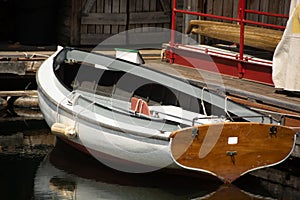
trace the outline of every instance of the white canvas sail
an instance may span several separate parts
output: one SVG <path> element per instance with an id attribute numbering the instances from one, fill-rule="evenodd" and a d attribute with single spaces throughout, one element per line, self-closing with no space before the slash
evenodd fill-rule
<path id="1" fill-rule="evenodd" d="M 299 80 L 300 74 L 300 0 L 291 0 L 290 13 L 290 17 L 287 23 L 287 25 L 282 38 L 275 51 L 273 59 L 273 73 L 272 75 L 275 88 L 282 89 L 289 91 L 293 91 L 300 92 L 300 78 Z"/>

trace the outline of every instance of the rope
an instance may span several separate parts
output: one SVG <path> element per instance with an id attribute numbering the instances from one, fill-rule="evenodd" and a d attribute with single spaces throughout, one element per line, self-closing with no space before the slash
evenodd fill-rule
<path id="1" fill-rule="evenodd" d="M 227 101 L 228 97 L 226 95 L 225 100 L 224 110 L 227 115 L 230 119 L 232 121 L 234 121 L 230 115 L 227 109 Z"/>
<path id="2" fill-rule="evenodd" d="M 204 87 L 202 88 L 201 97 L 201 103 L 204 115 L 208 116 L 207 115 L 207 114 L 203 99 L 204 95 L 204 90 L 208 88 Z"/>
<path id="3" fill-rule="evenodd" d="M 138 111 L 137 112 L 139 105 L 140 107 L 140 111 L 139 109 L 140 112 L 142 107 L 143 101 L 141 105 L 140 106 L 140 102 L 142 101 L 142 99 L 138 99 L 137 104 L 136 102 L 136 106 L 134 112 L 137 113 Z"/>
<path id="4" fill-rule="evenodd" d="M 75 91 L 72 91 L 70 94 L 65 97 L 57 104 L 56 111 L 56 120 L 55 120 L 57 124 L 59 121 L 59 107 L 63 101 L 64 101 L 68 98 L 70 98 L 68 97 L 75 93 Z"/>
<path id="5" fill-rule="evenodd" d="M 139 117 L 142 113 L 143 115 L 142 111 L 144 104 L 145 104 L 147 103 L 142 100 L 144 99 L 138 99 L 138 100 L 135 107 L 134 113 L 137 114 L 138 113 Z"/>
<path id="6" fill-rule="evenodd" d="M 94 100 L 93 102 L 89 104 L 84 108 L 82 108 L 79 112 L 74 115 L 74 122 L 75 120 L 74 125 L 74 127 L 75 129 L 78 123 L 78 115 L 80 114 L 92 105 L 96 103 Z"/>

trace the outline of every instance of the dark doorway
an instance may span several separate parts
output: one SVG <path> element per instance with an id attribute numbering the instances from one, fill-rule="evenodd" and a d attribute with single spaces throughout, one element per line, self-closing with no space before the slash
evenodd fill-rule
<path id="1" fill-rule="evenodd" d="M 57 14 L 56 16 L 57 9 L 57 5 L 56 0 L 0 0 L 0 24 L 2 28 L 0 30 L 0 44 L 2 45 L 2 49 L 5 48 L 9 49 L 12 48 L 17 48 L 23 46 L 41 46 L 54 45 L 56 42 L 57 32 L 56 34 Z"/>

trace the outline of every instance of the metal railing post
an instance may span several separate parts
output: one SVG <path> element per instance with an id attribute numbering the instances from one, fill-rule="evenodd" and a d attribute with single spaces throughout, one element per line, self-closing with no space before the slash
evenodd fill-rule
<path id="1" fill-rule="evenodd" d="M 243 78 L 245 71 L 243 66 L 244 56 L 244 44 L 245 20 L 245 8 L 246 0 L 239 0 L 239 6 L 238 11 L 240 30 L 240 36 L 239 53 L 238 71 L 238 76 L 239 78 Z"/>
<path id="2" fill-rule="evenodd" d="M 170 46 L 168 58 L 169 63 L 174 63 L 174 57 L 173 48 L 175 45 L 175 39 L 176 23 L 176 14 L 177 0 L 172 0 L 172 14 L 171 27 L 171 31 Z"/>

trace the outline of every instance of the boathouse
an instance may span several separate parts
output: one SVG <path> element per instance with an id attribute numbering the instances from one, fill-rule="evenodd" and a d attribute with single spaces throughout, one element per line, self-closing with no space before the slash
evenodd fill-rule
<path id="1" fill-rule="evenodd" d="M 1 44 L 9 44 L 3 47 L 15 47 L 19 45 L 47 45 L 58 44 L 76 46 L 96 45 L 111 36 L 123 31 L 138 28 L 142 31 L 147 32 L 147 27 L 154 27 L 171 28 L 172 15 L 171 17 L 172 0 L 45 0 L 41 1 L 37 0 L 0 0 L 0 23 L 2 28 L 0 30 L 0 40 Z M 177 8 L 204 13 L 236 18 L 239 14 L 238 9 L 239 0 L 190 0 L 186 1 L 180 0 L 177 3 Z M 266 12 L 275 13 L 281 15 L 288 15 L 290 0 L 246 0 L 246 9 L 258 11 L 262 13 Z M 252 12 L 246 13 L 246 19 L 254 21 L 284 26 L 288 19 L 274 16 L 260 15 Z M 188 22 L 195 17 L 179 14 L 176 24 L 176 29 L 180 32 L 185 32 Z M 202 39 L 202 42 L 211 43 L 211 39 Z"/>

